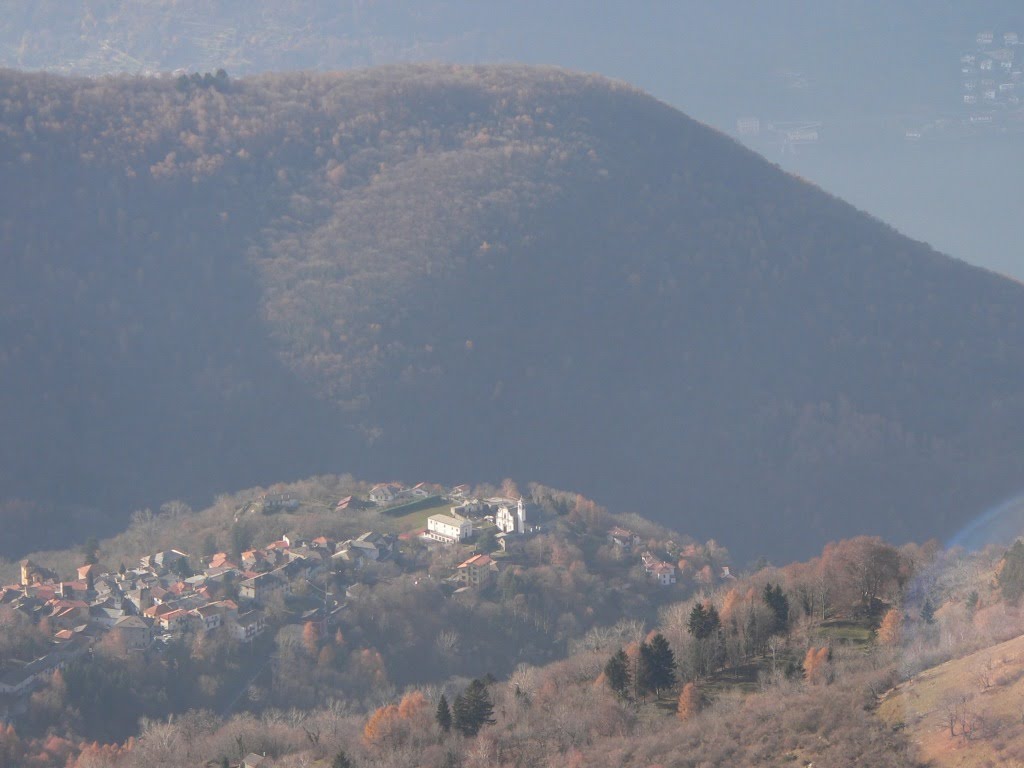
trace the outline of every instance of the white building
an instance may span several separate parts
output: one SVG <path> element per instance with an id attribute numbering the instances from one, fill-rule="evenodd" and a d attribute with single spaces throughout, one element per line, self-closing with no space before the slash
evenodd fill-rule
<path id="1" fill-rule="evenodd" d="M 253 610 L 245 614 L 241 614 L 233 621 L 229 625 L 232 636 L 236 639 L 244 642 L 251 641 L 260 636 L 266 628 L 266 617 L 261 611 Z"/>
<path id="2" fill-rule="evenodd" d="M 472 536 L 472 524 L 470 520 L 442 514 L 438 514 L 428 517 L 426 537 L 446 543 L 456 543 L 464 541 Z"/>
<path id="3" fill-rule="evenodd" d="M 369 493 L 368 497 L 370 501 L 378 505 L 385 505 L 393 501 L 403 494 L 404 488 L 400 485 L 396 483 L 385 483 L 376 485 Z"/>
<path id="4" fill-rule="evenodd" d="M 193 609 L 192 613 L 202 621 L 203 629 L 208 632 L 216 629 L 223 624 L 224 612 L 223 607 L 213 604 L 210 604 Z"/>
<path id="5" fill-rule="evenodd" d="M 522 497 L 518 501 L 515 511 L 514 512 L 508 504 L 502 504 L 497 511 L 495 518 L 495 524 L 504 533 L 527 533 L 526 511 Z"/>
<path id="6" fill-rule="evenodd" d="M 647 569 L 647 573 L 662 586 L 668 586 L 676 583 L 675 567 L 667 563 L 659 562 Z"/>
<path id="7" fill-rule="evenodd" d="M 676 569 L 674 565 L 662 561 L 649 552 L 644 552 L 641 557 L 643 568 L 647 576 L 662 586 L 668 586 L 676 583 Z"/>

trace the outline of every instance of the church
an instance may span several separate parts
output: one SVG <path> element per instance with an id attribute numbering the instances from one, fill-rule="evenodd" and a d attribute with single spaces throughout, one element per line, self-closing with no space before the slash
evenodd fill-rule
<path id="1" fill-rule="evenodd" d="M 498 529 L 505 533 L 527 533 L 529 530 L 526 518 L 526 508 L 521 496 L 514 511 L 509 504 L 504 504 L 500 505 L 495 516 L 495 523 Z"/>

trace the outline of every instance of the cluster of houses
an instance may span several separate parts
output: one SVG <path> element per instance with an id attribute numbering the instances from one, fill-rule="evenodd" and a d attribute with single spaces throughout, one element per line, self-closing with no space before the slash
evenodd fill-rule
<path id="1" fill-rule="evenodd" d="M 187 553 L 172 549 L 141 557 L 137 567 L 101 574 L 93 564 L 78 568 L 75 580 L 67 580 L 27 559 L 21 563 L 19 583 L 0 587 L 0 603 L 22 613 L 52 634 L 53 648 L 46 656 L 25 662 L 9 660 L 0 667 L 0 719 L 23 711 L 28 695 L 56 670 L 88 651 L 100 638 L 111 637 L 125 653 L 143 652 L 187 631 L 208 633 L 222 628 L 238 641 L 248 643 L 262 635 L 268 627 L 266 605 L 277 595 L 288 596 L 295 585 L 343 563 L 359 569 L 367 562 L 387 559 L 394 554 L 396 539 L 390 535 L 368 532 L 356 538 L 338 543 L 322 536 L 307 542 L 285 537 L 262 548 L 245 551 L 236 560 L 223 552 L 213 555 L 198 573 L 193 573 Z M 329 620 L 342 607 L 324 602 L 323 616 L 303 615 L 303 619 Z"/>
<path id="2" fill-rule="evenodd" d="M 648 550 L 644 550 L 640 556 L 641 565 L 646 576 L 652 581 L 662 586 L 669 586 L 677 583 L 676 566 L 663 560 Z M 641 538 L 630 530 L 615 526 L 607 533 L 608 542 L 616 549 L 624 553 L 630 553 L 641 546 Z"/>
<path id="3" fill-rule="evenodd" d="M 111 637 L 124 653 L 142 653 L 186 632 L 205 633 L 221 630 L 242 643 L 251 643 L 268 629 L 267 608 L 278 598 L 288 598 L 299 583 L 309 584 L 318 574 L 346 569 L 357 572 L 370 563 L 389 560 L 397 554 L 397 536 L 368 531 L 355 538 L 338 542 L 322 535 L 309 541 L 286 536 L 261 548 L 242 552 L 236 558 L 224 552 L 213 554 L 195 573 L 190 555 L 174 548 L 142 557 L 135 568 L 99 573 L 97 565 L 82 565 L 73 580 L 66 580 L 27 559 L 21 563 L 20 583 L 0 587 L 0 603 L 23 613 L 52 634 L 52 650 L 43 657 L 23 662 L 9 660 L 0 666 L 0 720 L 24 709 L 29 694 L 50 674 L 84 653 L 102 638 Z M 455 502 L 447 514 L 431 514 L 421 535 L 425 541 L 451 545 L 467 542 L 483 527 L 496 530 L 495 541 L 505 554 L 514 554 L 542 528 L 530 522 L 525 500 L 501 497 L 469 499 L 466 485 L 449 490 L 425 482 L 408 489 L 392 482 L 373 487 L 365 500 L 348 497 L 337 503 L 340 510 L 368 504 L 386 506 L 439 496 Z M 500 562 L 486 553 L 476 553 L 459 564 L 450 580 L 459 592 L 487 586 L 499 570 Z M 676 583 L 676 567 L 645 550 L 639 556 L 644 571 L 651 581 L 665 587 Z M 608 543 L 633 557 L 641 545 L 640 536 L 616 526 L 607 533 Z M 329 622 L 345 607 L 317 588 L 324 597 L 323 608 L 305 612 L 301 619 Z M 285 506 L 296 503 L 290 496 L 262 501 Z M 355 584 L 346 595 L 355 600 L 362 585 Z"/>
<path id="4" fill-rule="evenodd" d="M 434 497 L 461 499 L 469 492 L 469 486 L 461 485 L 449 490 L 436 483 L 422 482 L 408 488 L 399 483 L 390 482 L 376 485 L 367 493 L 367 499 L 372 503 L 380 507 L 384 507 L 399 503 Z"/>
<path id="5" fill-rule="evenodd" d="M 997 35 L 990 30 L 976 34 L 974 50 L 963 53 L 960 58 L 962 93 L 962 103 L 970 108 L 1016 108 L 1020 106 L 1024 88 L 1024 75 L 1016 52 L 1022 41 L 1017 32 L 1009 31 Z M 993 117 L 999 113 L 976 113 L 974 122 L 991 122 Z"/>

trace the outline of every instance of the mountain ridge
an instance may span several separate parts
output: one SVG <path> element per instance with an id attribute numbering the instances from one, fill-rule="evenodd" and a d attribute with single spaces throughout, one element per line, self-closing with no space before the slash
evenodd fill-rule
<path id="1" fill-rule="evenodd" d="M 188 488 L 198 494 L 344 466 L 366 476 L 385 473 L 442 479 L 510 476 L 587 489 L 600 499 L 708 537 L 740 525 L 759 540 L 744 555 L 768 545 L 785 556 L 857 532 L 907 539 L 948 535 L 981 508 L 1012 492 L 1022 459 L 1024 298 L 1018 284 L 943 256 L 777 168 L 713 130 L 624 84 L 550 68 L 416 65 L 330 74 L 267 75 L 241 80 L 77 80 L 0 72 L 0 121 L 10 141 L 0 161 L 13 180 L 4 197 L 8 329 L 0 349 L 18 374 L 0 398 L 0 420 L 12 436 L 4 461 L 6 496 L 111 507 L 152 504 Z"/>

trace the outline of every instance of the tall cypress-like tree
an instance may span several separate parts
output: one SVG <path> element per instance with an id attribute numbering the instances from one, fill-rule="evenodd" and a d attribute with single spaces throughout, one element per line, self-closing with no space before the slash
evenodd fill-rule
<path id="1" fill-rule="evenodd" d="M 997 578 L 1003 598 L 1011 604 L 1016 604 L 1024 593 L 1024 542 L 1018 539 L 1004 556 L 1001 568 Z"/>
<path id="2" fill-rule="evenodd" d="M 929 625 L 933 624 L 934 622 L 935 609 L 929 597 L 926 599 L 921 609 L 921 617 L 924 622 Z"/>
<path id="3" fill-rule="evenodd" d="M 435 717 L 437 723 L 444 733 L 450 732 L 452 725 L 452 714 L 447 700 L 444 694 L 442 694 L 439 701 Z"/>
<path id="4" fill-rule="evenodd" d="M 625 652 L 621 649 L 609 659 L 604 668 L 605 678 L 610 689 L 620 698 L 627 698 L 632 681 L 630 675 L 628 658 Z"/>
<path id="5" fill-rule="evenodd" d="M 707 616 L 704 636 L 707 637 L 717 633 L 721 630 L 721 621 L 719 613 L 714 605 L 710 605 L 707 610 Z"/>
<path id="6" fill-rule="evenodd" d="M 699 602 L 693 606 L 688 619 L 687 627 L 690 634 L 698 639 L 702 639 L 706 636 L 704 633 L 707 621 L 707 613 L 703 603 Z"/>
<path id="7" fill-rule="evenodd" d="M 485 683 L 479 679 L 474 679 L 467 687 L 463 693 L 456 698 L 453 709 L 453 727 L 467 737 L 475 736 L 484 725 L 494 724 L 493 706 Z"/>
<path id="8" fill-rule="evenodd" d="M 646 670 L 647 687 L 659 695 L 662 690 L 672 687 L 676 681 L 674 654 L 667 640 L 662 634 L 658 633 L 651 638 L 650 642 L 641 646 L 641 657 Z"/>
<path id="9" fill-rule="evenodd" d="M 699 640 L 705 639 L 718 631 L 722 625 L 717 609 L 711 604 L 706 609 L 703 603 L 696 603 L 691 611 L 687 625 L 689 633 Z"/>
<path id="10" fill-rule="evenodd" d="M 781 583 L 774 586 L 769 582 L 765 586 L 762 596 L 763 600 L 772 611 L 774 619 L 772 631 L 776 632 L 785 630 L 788 625 L 790 607 L 788 597 L 783 593 Z"/>

